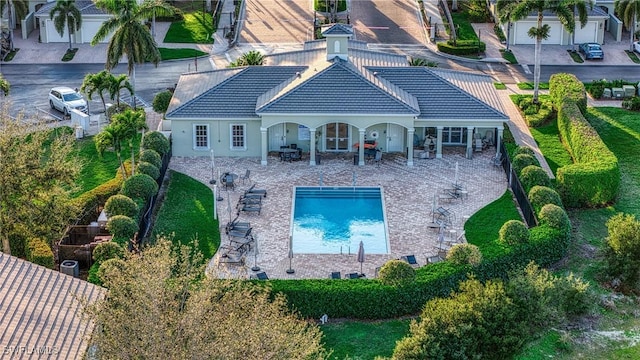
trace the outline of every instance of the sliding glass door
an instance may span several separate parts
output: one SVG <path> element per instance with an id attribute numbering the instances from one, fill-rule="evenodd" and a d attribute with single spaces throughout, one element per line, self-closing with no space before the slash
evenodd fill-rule
<path id="1" fill-rule="evenodd" d="M 326 151 L 349 151 L 349 125 L 345 123 L 330 123 L 325 126 L 325 147 Z"/>

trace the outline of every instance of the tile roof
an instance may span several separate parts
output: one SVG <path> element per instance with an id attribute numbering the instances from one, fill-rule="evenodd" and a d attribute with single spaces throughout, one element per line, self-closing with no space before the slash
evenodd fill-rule
<path id="1" fill-rule="evenodd" d="M 81 358 L 87 349 L 87 339 L 94 326 L 83 318 L 78 301 L 78 297 L 94 301 L 103 295 L 104 289 L 84 281 L 0 252 L 0 330 L 0 349 L 13 352 L 11 358 L 30 358 L 41 351 L 50 352 L 53 358 Z M 50 357 L 41 355 L 36 357 Z"/>
<path id="2" fill-rule="evenodd" d="M 95 6 L 94 2 L 90 0 L 77 0 L 75 3 L 76 6 L 80 11 L 82 15 L 106 15 L 107 13 Z M 35 16 L 40 17 L 44 16 L 49 17 L 50 11 L 56 6 L 56 1 L 47 3 L 40 8 L 35 14 Z"/>
<path id="3" fill-rule="evenodd" d="M 172 101 L 166 114 L 166 118 L 257 118 L 255 110 L 258 97 L 282 83 L 287 82 L 296 77 L 296 73 L 304 71 L 307 67 L 301 66 L 250 66 L 234 69 L 217 70 L 205 73 L 194 73 L 181 76 L 177 87 L 181 91 L 176 91 L 174 95 L 177 99 Z M 182 93 L 184 87 L 187 94 Z M 207 77 L 214 77 L 209 81 Z"/>
<path id="4" fill-rule="evenodd" d="M 401 114 L 418 115 L 418 104 L 416 98 L 393 84 L 377 78 L 369 73 L 361 73 L 354 65 L 347 61 L 336 58 L 331 61 L 323 61 L 324 66 L 310 66 L 309 70 L 282 88 L 275 88 L 261 96 L 258 100 L 256 113 L 309 113 L 332 114 L 338 113 L 351 114 Z"/>
<path id="5" fill-rule="evenodd" d="M 338 23 L 336 23 L 328 28 L 328 29 L 323 31 L 322 34 L 326 36 L 327 35 L 353 35 L 353 31 L 351 26 Z"/>
<path id="6" fill-rule="evenodd" d="M 441 72 L 437 72 L 426 67 L 367 67 L 368 70 L 398 86 L 416 97 L 420 108 L 418 119 L 458 119 L 462 120 L 471 119 L 492 119 L 501 118 L 508 120 L 507 116 L 502 112 L 486 103 L 470 93 L 459 87 L 453 81 L 449 81 Z M 451 71 L 448 76 L 460 84 L 472 80 L 484 79 L 480 77 L 470 77 L 466 78 L 457 72 Z M 470 91 L 474 89 L 471 85 L 466 84 Z M 490 93 L 496 93 L 491 88 Z"/>

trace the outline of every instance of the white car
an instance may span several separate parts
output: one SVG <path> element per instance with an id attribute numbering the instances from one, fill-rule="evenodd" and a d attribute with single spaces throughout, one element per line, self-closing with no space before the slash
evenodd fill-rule
<path id="1" fill-rule="evenodd" d="M 638 41 L 637 41 L 633 43 L 633 48 L 635 52 L 640 53 L 640 42 Z"/>
<path id="2" fill-rule="evenodd" d="M 52 109 L 56 109 L 62 112 L 66 116 L 70 115 L 72 108 L 87 113 L 87 103 L 83 96 L 74 89 L 67 87 L 53 87 L 49 93 L 49 104 Z"/>

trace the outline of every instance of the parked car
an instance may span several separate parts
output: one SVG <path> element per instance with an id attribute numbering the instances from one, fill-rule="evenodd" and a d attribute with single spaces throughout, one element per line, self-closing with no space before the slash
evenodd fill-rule
<path id="1" fill-rule="evenodd" d="M 633 43 L 633 48 L 635 52 L 640 53 L 640 42 L 638 41 L 637 41 Z"/>
<path id="2" fill-rule="evenodd" d="M 61 111 L 66 116 L 70 115 L 72 108 L 87 113 L 87 103 L 83 96 L 74 89 L 67 87 L 53 87 L 49 93 L 49 104 L 51 108 Z"/>
<path id="3" fill-rule="evenodd" d="M 599 43 L 584 43 L 579 46 L 579 51 L 584 54 L 585 59 L 603 59 L 604 57 L 604 53 Z"/>

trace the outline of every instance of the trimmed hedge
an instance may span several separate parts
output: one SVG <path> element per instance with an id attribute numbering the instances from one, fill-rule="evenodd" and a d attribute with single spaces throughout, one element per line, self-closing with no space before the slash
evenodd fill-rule
<path id="1" fill-rule="evenodd" d="M 158 168 L 162 167 L 162 160 L 161 156 L 157 151 L 150 149 L 146 149 L 141 152 L 139 158 L 139 162 L 145 162 L 150 163 L 157 167 Z"/>
<path id="2" fill-rule="evenodd" d="M 576 104 L 571 102 L 562 103 L 558 112 L 558 125 L 561 136 L 576 163 L 557 168 L 556 180 L 559 192 L 565 205 L 571 207 L 597 207 L 606 205 L 614 201 L 618 193 L 620 182 L 620 172 L 617 158 L 607 147 L 596 132 L 583 116 Z"/>
<path id="3" fill-rule="evenodd" d="M 159 168 L 152 164 L 148 162 L 146 162 L 142 161 L 138 163 L 137 168 L 137 173 L 141 174 L 145 174 L 148 175 L 155 180 L 159 179 L 160 173 L 160 172 Z"/>
<path id="4" fill-rule="evenodd" d="M 145 133 L 143 147 L 146 149 L 150 149 L 155 151 L 162 156 L 168 153 L 170 149 L 170 143 L 167 137 L 160 132 L 156 131 L 153 131 L 146 134 Z"/>
<path id="5" fill-rule="evenodd" d="M 154 179 L 148 175 L 144 174 L 137 174 L 128 178 L 123 182 L 122 186 L 121 193 L 133 199 L 142 199 L 146 201 L 158 192 L 158 185 Z"/>
<path id="6" fill-rule="evenodd" d="M 558 206 L 563 207 L 563 204 L 559 194 L 553 189 L 549 187 L 536 185 L 532 187 L 528 194 L 528 199 L 537 215 L 545 204 L 553 204 Z"/>
<path id="7" fill-rule="evenodd" d="M 415 271 L 409 263 L 401 260 L 390 260 L 385 263 L 380 270 L 378 277 L 382 284 L 392 286 L 406 286 L 412 283 L 416 278 Z"/>
<path id="8" fill-rule="evenodd" d="M 513 158 L 512 165 L 513 169 L 515 170 L 516 174 L 520 175 L 523 169 L 527 167 L 532 165 L 539 166 L 539 162 L 535 156 L 527 154 L 518 154 Z"/>
<path id="9" fill-rule="evenodd" d="M 551 181 L 549 177 L 546 172 L 540 166 L 534 165 L 529 165 L 523 169 L 520 173 L 519 178 L 522 185 L 527 193 L 535 186 L 544 186 L 548 187 L 551 186 Z"/>
<path id="10" fill-rule="evenodd" d="M 93 189 L 82 194 L 73 200 L 80 210 L 81 217 L 79 219 L 78 224 L 88 224 L 95 218 L 94 211 L 97 207 L 103 204 L 112 196 L 117 194 L 120 190 L 123 181 L 122 177 L 118 175 L 113 179 Z"/>
<path id="11" fill-rule="evenodd" d="M 504 244 L 511 245 L 511 246 L 526 243 L 529 241 L 530 236 L 530 232 L 526 224 L 519 220 L 509 220 L 503 224 L 499 231 L 499 241 Z"/>
<path id="12" fill-rule="evenodd" d="M 574 163 L 558 169 L 556 175 L 557 187 L 565 205 L 569 207 L 597 207 L 606 205 L 614 201 L 618 193 L 620 182 L 620 172 L 617 158 L 607 147 L 596 132 L 583 116 L 586 106 L 586 94 L 584 85 L 572 74 L 554 74 L 550 80 L 550 94 L 558 113 L 557 121 L 559 132 L 564 143 L 574 159 Z"/>
<path id="13" fill-rule="evenodd" d="M 437 43 L 438 50 L 444 53 L 455 55 L 476 55 L 486 50 L 486 45 L 484 42 L 480 42 L 471 40 L 457 40 L 457 45 L 453 45 L 453 41 L 441 42 Z"/>
<path id="14" fill-rule="evenodd" d="M 122 215 L 127 216 L 132 218 L 136 216 L 139 210 L 137 204 L 130 198 L 121 194 L 117 194 L 110 197 L 106 202 L 104 209 L 107 217 L 118 215 Z"/>
<path id="15" fill-rule="evenodd" d="M 53 252 L 46 240 L 39 238 L 30 238 L 28 242 L 26 250 L 27 260 L 30 262 L 47 267 L 48 268 L 53 269 L 55 265 L 54 256 Z"/>

